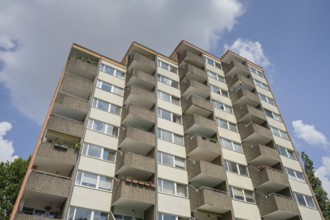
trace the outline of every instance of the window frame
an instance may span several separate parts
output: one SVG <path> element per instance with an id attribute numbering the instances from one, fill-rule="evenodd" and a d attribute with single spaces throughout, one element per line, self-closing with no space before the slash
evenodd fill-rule
<path id="1" fill-rule="evenodd" d="M 221 63 L 215 61 L 207 57 L 203 57 L 205 58 L 205 63 L 209 65 L 213 66 L 221 70 L 222 70 L 222 66 Z"/>
<path id="2" fill-rule="evenodd" d="M 288 176 L 288 178 L 296 181 L 306 183 L 305 176 L 304 177 L 303 172 L 298 171 L 287 167 L 284 167 L 284 169 L 286 173 Z M 294 176 L 293 178 L 293 176 L 289 174 L 289 171 L 293 172 Z M 303 178 L 304 179 L 299 178 L 298 175 L 299 173 Z"/>
<path id="3" fill-rule="evenodd" d="M 229 94 L 228 91 L 225 90 L 221 88 L 214 85 L 210 84 L 210 91 L 212 92 L 228 98 L 229 98 Z M 216 89 L 216 91 L 213 90 Z"/>
<path id="4" fill-rule="evenodd" d="M 288 141 L 290 140 L 289 137 L 288 133 L 282 130 L 272 126 L 270 126 L 270 129 L 273 135 L 281 138 L 285 140 L 289 140 Z"/>
<path id="5" fill-rule="evenodd" d="M 157 131 L 157 138 L 162 140 L 165 141 L 181 146 L 184 146 L 184 140 L 183 136 L 177 134 L 161 128 L 158 128 Z M 169 132 L 167 133 L 171 134 L 171 141 L 170 141 L 163 139 L 162 131 L 163 132 Z M 175 143 L 175 137 L 177 137 L 181 138 L 182 141 L 181 144 Z"/>
<path id="6" fill-rule="evenodd" d="M 275 112 L 269 110 L 265 108 L 263 108 L 264 111 L 267 117 L 269 117 L 277 121 L 282 122 L 282 119 L 280 115 L 276 113 L 273 113 Z"/>
<path id="7" fill-rule="evenodd" d="M 248 65 L 250 73 L 252 73 L 262 78 L 265 78 L 264 73 L 261 71 L 260 71 L 257 69 L 249 65 Z"/>
<path id="8" fill-rule="evenodd" d="M 176 97 L 168 93 L 164 92 L 160 90 L 158 90 L 157 93 L 157 98 L 158 98 L 164 101 L 169 102 L 175 105 L 180 106 L 181 106 L 181 99 L 178 97 Z M 162 94 L 168 96 L 169 96 L 169 101 L 162 98 Z M 173 99 L 177 101 L 173 102 Z"/>
<path id="9" fill-rule="evenodd" d="M 186 159 L 184 158 L 178 157 L 174 155 L 160 151 L 158 151 L 157 154 L 157 162 L 160 164 L 174 168 L 176 168 L 182 170 L 186 170 Z M 168 156 L 172 158 L 172 164 L 173 165 L 169 164 L 164 163 L 164 156 Z M 178 166 L 177 165 L 176 161 L 177 159 L 181 159 L 185 162 L 182 163 L 184 163 L 184 167 Z"/>
<path id="10" fill-rule="evenodd" d="M 109 213 L 101 211 L 89 209 L 88 208 L 84 208 L 75 206 L 70 206 L 69 209 L 67 219 L 68 220 L 75 220 L 76 218 L 77 209 L 84 209 L 90 212 L 89 220 L 90 218 L 90 220 L 94 219 L 95 215 L 95 212 L 100 212 L 101 214 L 105 214 L 107 215 L 107 219 L 109 219 Z M 72 215 L 72 219 L 70 217 L 71 212 L 73 209 Z"/>
<path id="11" fill-rule="evenodd" d="M 75 183 L 76 186 L 86 187 L 87 188 L 94 189 L 107 192 L 112 192 L 113 188 L 113 182 L 114 182 L 112 177 L 102 175 L 86 171 L 81 170 L 77 170 L 76 174 Z M 95 187 L 90 186 L 81 184 L 83 183 L 83 179 L 85 174 L 94 175 L 96 176 L 96 183 Z M 110 179 L 110 188 L 109 190 L 102 188 L 100 188 L 100 178 L 102 177 Z"/>
<path id="12" fill-rule="evenodd" d="M 98 159 L 109 162 L 115 163 L 116 161 L 116 151 L 106 148 L 96 145 L 84 142 L 83 144 L 83 148 L 82 153 L 85 157 L 86 156 Z M 101 149 L 101 152 L 99 157 L 96 157 L 88 154 L 89 150 L 91 146 L 96 147 Z M 115 159 L 111 160 L 108 160 L 104 159 L 104 152 L 107 151 L 108 151 L 113 153 L 114 157 L 113 158 Z"/>
<path id="13" fill-rule="evenodd" d="M 161 83 L 169 86 L 173 88 L 180 89 L 180 83 L 174 80 L 164 76 L 163 75 L 158 73 L 157 76 L 157 81 Z M 170 83 L 165 82 L 167 81 Z"/>
<path id="14" fill-rule="evenodd" d="M 267 96 L 260 93 L 258 93 L 260 100 L 274 106 L 276 106 L 275 101 L 275 100 Z"/>
<path id="15" fill-rule="evenodd" d="M 230 114 L 234 114 L 233 107 L 232 107 L 221 102 L 214 99 L 212 99 L 212 101 L 214 108 L 215 108 L 228 113 Z M 217 105 L 222 105 L 223 107 L 223 109 L 220 107 Z M 229 109 L 229 111 L 225 110 L 228 109 Z"/>
<path id="16" fill-rule="evenodd" d="M 276 145 L 278 149 L 280 155 L 288 158 L 293 160 L 297 160 L 297 158 L 294 152 L 294 151 L 291 150 L 279 145 Z M 284 150 L 285 151 L 285 155 L 283 155 L 281 150 Z M 290 156 L 291 155 L 293 156 Z"/>
<path id="17" fill-rule="evenodd" d="M 157 108 L 157 115 L 158 117 L 168 121 L 174 122 L 174 123 L 182 125 L 182 116 L 179 115 L 174 113 L 161 108 Z M 170 120 L 166 119 L 167 118 L 162 117 L 163 113 L 164 112 L 169 113 L 170 115 Z M 178 118 L 179 120 L 179 122 L 178 122 L 175 120 L 173 119 Z"/>
<path id="18" fill-rule="evenodd" d="M 103 111 L 119 116 L 121 116 L 122 109 L 121 107 L 116 105 L 103 100 L 97 98 L 93 98 L 92 105 L 92 107 L 97 109 Z M 108 109 L 107 111 L 103 109 L 97 107 L 99 103 L 99 102 L 103 102 L 107 104 L 108 105 Z M 120 111 L 118 112 L 120 113 L 116 114 L 117 111 L 113 112 L 112 109 L 112 107 L 117 108 L 115 109 Z"/>
<path id="19" fill-rule="evenodd" d="M 117 95 L 121 97 L 123 97 L 124 93 L 124 89 L 121 88 L 112 84 L 106 82 L 101 80 L 97 80 L 96 84 L 96 88 L 100 89 L 106 92 L 113 93 L 111 94 Z M 110 91 L 106 90 L 107 89 L 102 88 L 103 84 L 109 87 L 110 87 Z M 116 92 L 114 91 L 120 91 L 120 93 Z"/>
<path id="20" fill-rule="evenodd" d="M 239 143 L 226 138 L 220 137 L 221 148 L 222 147 L 226 149 L 234 151 L 239 153 L 243 153 L 244 155 L 244 151 L 242 145 Z M 225 141 L 230 142 L 231 146 L 231 148 L 229 148 L 226 146 L 227 145 L 222 142 Z M 236 149 L 235 146 L 235 145 L 240 146 L 240 150 L 234 150 Z"/>
<path id="21" fill-rule="evenodd" d="M 236 124 L 228 121 L 221 118 L 218 118 L 217 116 L 216 120 L 218 127 L 219 127 L 232 131 L 237 133 L 238 132 L 238 128 Z M 221 121 L 226 123 L 226 127 L 222 126 L 221 125 Z M 236 129 L 232 130 L 234 129 L 230 129 L 234 127 Z"/>
<path id="22" fill-rule="evenodd" d="M 256 204 L 255 194 L 254 191 L 249 190 L 247 189 L 241 188 L 234 186 L 230 186 L 230 192 L 231 198 L 235 200 L 244 202 L 254 204 Z M 238 198 L 235 198 L 235 196 L 234 189 L 239 190 L 242 192 L 243 196 L 243 200 Z M 253 197 L 251 198 L 253 198 L 253 202 L 249 201 L 247 201 L 247 198 L 245 190 L 246 191 L 250 193 L 252 192 Z"/>
<path id="23" fill-rule="evenodd" d="M 170 64 L 159 59 L 157 59 L 157 67 L 164 69 L 173 73 L 178 74 L 178 69 L 174 66 Z M 163 64 L 168 66 L 167 67 L 167 68 L 164 67 Z"/>
<path id="24" fill-rule="evenodd" d="M 296 201 L 298 205 L 313 209 L 317 209 L 316 206 L 315 202 L 312 196 L 307 195 L 295 192 L 294 191 L 294 196 Z M 301 204 L 298 199 L 298 194 L 300 197 L 301 195 L 304 200 L 304 203 L 306 204 Z M 313 206 L 310 206 L 309 202 L 308 201 L 308 198 L 310 202 L 311 200 L 313 204 Z"/>
<path id="25" fill-rule="evenodd" d="M 209 70 L 207 70 L 207 75 L 212 78 L 220 82 L 225 83 L 226 83 L 225 77 L 213 72 Z"/>
<path id="26" fill-rule="evenodd" d="M 169 195 L 171 195 L 183 198 L 189 198 L 188 187 L 189 186 L 181 183 L 178 183 L 173 181 L 161 178 L 158 178 L 157 181 L 158 185 L 158 189 L 156 190 L 160 193 L 163 193 Z M 163 188 L 164 188 L 163 184 L 164 182 L 162 181 L 168 181 L 166 182 L 170 183 L 174 185 L 174 192 L 173 194 L 165 192 L 164 192 Z M 186 187 L 185 188 L 185 194 L 187 195 L 183 196 L 179 195 L 177 190 L 178 186 L 178 185 Z"/>
<path id="27" fill-rule="evenodd" d="M 121 79 L 125 79 L 125 74 L 126 76 L 125 72 L 123 72 L 117 69 L 107 65 L 103 63 L 100 63 L 99 71 L 103 71 L 102 72 L 113 76 Z M 111 69 L 113 70 L 113 74 L 111 71 L 105 70 L 107 69 Z M 119 71 L 119 75 L 118 73 Z"/>
<path id="28" fill-rule="evenodd" d="M 248 169 L 248 167 L 244 165 L 231 161 L 227 160 L 224 160 L 225 164 L 226 171 L 231 172 L 229 173 L 234 173 L 242 176 L 249 177 L 250 175 Z M 235 172 L 229 169 L 230 166 L 235 166 L 237 170 L 237 172 Z M 247 175 L 241 173 L 241 169 L 240 169 L 241 167 L 245 169 L 247 174 Z"/>
<path id="29" fill-rule="evenodd" d="M 94 119 L 90 118 L 88 120 L 87 127 L 89 130 L 103 134 L 113 137 L 118 138 L 119 130 L 119 128 L 113 125 Z M 104 132 L 99 131 L 94 129 L 95 122 L 97 122 L 103 124 L 104 128 Z M 109 134 L 108 131 L 111 130 L 110 127 L 112 127 L 112 132 L 114 134 Z M 115 131 L 117 132 L 114 132 Z"/>
<path id="30" fill-rule="evenodd" d="M 264 83 L 257 80 L 258 79 L 253 79 L 254 82 L 256 86 L 257 86 L 267 91 L 270 91 L 270 89 L 268 85 Z"/>

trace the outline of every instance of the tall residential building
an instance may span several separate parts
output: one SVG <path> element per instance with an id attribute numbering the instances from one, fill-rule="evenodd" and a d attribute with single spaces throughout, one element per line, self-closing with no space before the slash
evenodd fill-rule
<path id="1" fill-rule="evenodd" d="M 282 117 L 262 68 L 231 51 L 219 58 L 183 40 L 169 57 L 165 56 L 137 43 L 133 43 L 120 63 L 78 45 L 73 45 L 58 85 L 29 167 L 11 216 L 11 220 L 61 219 L 68 220 L 125 220 L 312 220 L 319 220 L 323 218 Z"/>

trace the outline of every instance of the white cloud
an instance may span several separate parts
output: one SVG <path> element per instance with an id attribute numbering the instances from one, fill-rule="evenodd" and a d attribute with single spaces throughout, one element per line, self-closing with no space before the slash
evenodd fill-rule
<path id="1" fill-rule="evenodd" d="M 0 59 L 6 64 L 0 74 L 0 79 L 11 92 L 11 97 L 13 102 L 19 110 L 29 117 L 41 123 L 44 117 L 60 73 L 63 69 L 70 46 L 74 42 L 112 58 L 120 60 L 132 41 L 137 41 L 168 56 L 179 42 L 184 39 L 206 50 L 217 48 L 216 42 L 221 35 L 231 30 L 235 25 L 238 19 L 244 12 L 244 7 L 240 0 L 187 1 L 159 0 L 124 1 L 102 0 L 96 2 L 75 0 L 69 1 L 58 1 L 52 0 L 44 1 L 4 0 L 1 5 L 0 12 L 0 29 L 3 36 L 0 40 L 0 45 L 6 48 L 17 47 L 14 51 L 0 51 Z"/>
<path id="2" fill-rule="evenodd" d="M 271 63 L 267 57 L 265 56 L 264 51 L 260 42 L 256 41 L 254 42 L 250 40 L 241 38 L 237 38 L 230 46 L 226 44 L 224 45 L 225 50 L 231 50 L 236 53 L 248 59 L 248 60 L 261 66 L 264 68 L 268 68 L 271 64 Z"/>
<path id="3" fill-rule="evenodd" d="M 324 190 L 328 193 L 328 197 L 330 200 L 330 157 L 322 157 L 322 166 L 321 166 L 315 171 L 315 175 L 322 181 L 322 186 Z"/>
<path id="4" fill-rule="evenodd" d="M 304 124 L 305 123 L 301 120 L 295 120 L 297 121 L 292 121 L 293 129 L 295 130 L 293 130 L 296 136 L 301 139 L 308 143 L 308 144 L 312 146 L 316 146 L 321 148 L 325 148 L 329 145 L 329 141 L 328 141 L 326 136 L 322 133 L 316 129 L 314 125 Z"/>
<path id="5" fill-rule="evenodd" d="M 9 122 L 0 122 L 0 162 L 13 161 L 18 156 L 14 156 L 14 151 L 13 142 L 5 139 L 4 137 L 7 133 L 7 132 L 11 130 L 12 126 Z"/>

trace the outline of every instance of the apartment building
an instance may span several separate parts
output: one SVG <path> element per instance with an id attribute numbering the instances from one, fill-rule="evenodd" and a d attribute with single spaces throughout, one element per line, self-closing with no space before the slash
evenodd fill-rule
<path id="1" fill-rule="evenodd" d="M 72 46 L 66 65 L 59 82 L 29 167 L 11 216 L 11 220 L 61 219 L 70 220 L 94 219 L 99 220 L 244 220 L 318 220 L 323 218 L 300 162 L 264 72 L 262 68 L 231 51 L 227 51 L 221 58 L 215 56 L 183 40 L 170 56 L 164 56 L 134 41 L 120 63 L 76 44 Z"/>

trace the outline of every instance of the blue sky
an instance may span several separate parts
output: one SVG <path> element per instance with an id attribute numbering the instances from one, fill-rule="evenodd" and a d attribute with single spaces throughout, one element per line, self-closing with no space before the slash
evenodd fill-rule
<path id="1" fill-rule="evenodd" d="M 54 0 L 44 1 L 19 1 L 3 0 L 0 14 L 0 160 L 10 160 L 16 156 L 27 158 L 32 153 L 38 138 L 44 118 L 71 45 L 74 42 L 113 58 L 120 60 L 132 41 L 137 41 L 168 56 L 179 42 L 184 39 L 218 56 L 224 54 L 225 48 L 229 48 L 247 57 L 265 67 L 278 104 L 298 150 L 307 152 L 313 160 L 319 177 L 323 180 L 324 187 L 330 192 L 330 129 L 328 125 L 330 121 L 326 116 L 329 108 L 327 85 L 330 80 L 328 64 L 330 45 L 329 15 L 330 2 L 320 0 L 310 1 L 304 0 L 280 1 L 246 0 L 182 1 L 166 0 L 117 1 L 101 0 L 98 4 L 74 0 L 62 3 Z"/>

